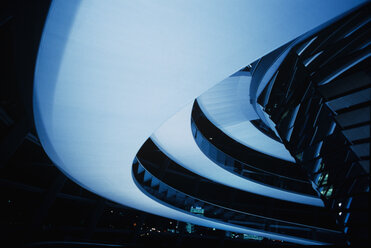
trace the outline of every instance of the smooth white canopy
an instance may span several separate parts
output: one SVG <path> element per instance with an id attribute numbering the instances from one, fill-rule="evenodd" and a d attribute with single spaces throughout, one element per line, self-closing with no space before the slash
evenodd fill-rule
<path id="1" fill-rule="evenodd" d="M 238 232 L 248 233 L 296 242 L 306 243 L 310 241 L 253 231 L 207 219 L 202 219 L 158 203 L 140 191 L 134 183 L 131 172 L 132 162 L 137 151 L 148 137 L 165 121 L 208 88 L 252 61 L 306 31 L 355 5 L 354 1 L 339 7 L 336 1 L 331 1 L 333 8 L 324 13 L 322 0 L 308 4 L 301 1 L 287 1 L 289 8 L 274 1 L 146 1 L 100 0 L 78 1 L 61 0 L 52 2 L 45 26 L 39 50 L 35 72 L 34 97 L 34 111 L 36 128 L 43 147 L 55 164 L 74 181 L 91 191 L 115 202 L 163 216 L 202 225 Z M 296 11 L 292 11 L 291 7 L 297 7 Z"/>

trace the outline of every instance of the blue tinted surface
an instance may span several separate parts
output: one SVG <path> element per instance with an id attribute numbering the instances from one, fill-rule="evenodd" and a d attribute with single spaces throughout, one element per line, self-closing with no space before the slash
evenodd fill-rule
<path id="1" fill-rule="evenodd" d="M 52 3 L 41 41 L 35 73 L 34 108 L 36 128 L 44 149 L 58 167 L 68 176 L 82 186 L 108 199 L 149 212 L 175 219 L 237 232 L 241 232 L 304 243 L 308 241 L 250 231 L 228 224 L 200 219 L 159 204 L 145 195 L 136 187 L 131 175 L 131 165 L 137 151 L 144 142 L 162 123 L 208 88 L 252 61 L 315 26 L 356 5 L 356 1 L 349 1 L 341 4 L 337 1 L 288 1 L 285 5 L 277 1 L 184 1 L 116 1 L 112 0 L 66 1 L 59 0 Z"/>

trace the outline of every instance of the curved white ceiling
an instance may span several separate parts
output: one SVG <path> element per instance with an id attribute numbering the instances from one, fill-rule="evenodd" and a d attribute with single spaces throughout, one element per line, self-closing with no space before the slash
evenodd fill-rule
<path id="1" fill-rule="evenodd" d="M 151 199 L 136 187 L 131 174 L 132 161 L 137 151 L 155 129 L 208 88 L 257 58 L 293 38 L 355 5 L 354 1 L 341 7 L 333 2 L 334 8 L 324 13 L 322 1 L 306 4 L 295 1 L 289 3 L 295 10 L 287 8 L 276 11 L 283 4 L 275 1 L 236 1 L 232 3 L 228 1 L 128 1 L 111 0 L 67 1 L 53 1 L 46 21 L 37 59 L 34 83 L 34 112 L 36 128 L 43 147 L 51 159 L 63 172 L 80 185 L 104 197 L 119 203 L 166 217 L 237 232 L 244 232 L 293 242 L 310 243 L 304 240 L 266 233 L 251 231 L 211 220 L 197 218 L 187 213 L 174 210 Z M 295 19 L 303 20 L 291 25 Z M 309 17 L 304 21 L 303 16 Z"/>

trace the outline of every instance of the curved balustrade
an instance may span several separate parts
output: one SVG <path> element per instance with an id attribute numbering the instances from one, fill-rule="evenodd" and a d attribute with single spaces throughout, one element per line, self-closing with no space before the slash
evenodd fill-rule
<path id="1" fill-rule="evenodd" d="M 197 215 L 201 218 L 209 218 L 218 220 L 232 224 L 242 226 L 251 229 L 255 229 L 269 233 L 273 233 L 298 237 L 309 240 L 312 240 L 323 244 L 329 242 L 334 243 L 338 242 L 341 243 L 341 232 L 333 230 L 315 227 L 284 221 L 274 219 L 248 213 L 228 208 L 194 197 L 176 189 L 163 182 L 152 174 L 142 165 L 140 161 L 136 158 L 133 164 L 133 176 L 140 189 L 162 203 L 187 212 L 193 207 L 200 207 L 203 211 L 203 216 Z"/>
<path id="2" fill-rule="evenodd" d="M 163 182 L 183 192 L 206 201 L 229 208 L 277 219 L 319 227 L 334 227 L 334 222 L 330 219 L 331 214 L 324 208 L 273 198 L 269 196 L 253 193 L 222 184 L 197 174 L 183 167 L 169 157 L 149 138 L 141 148 L 136 157 L 149 172 Z"/>
<path id="3" fill-rule="evenodd" d="M 194 137 L 197 144 L 204 154 L 217 164 L 225 169 L 248 179 L 256 182 L 299 193 L 311 195 L 316 195 L 316 193 L 313 189 L 311 183 L 307 180 L 305 180 L 305 176 L 298 176 L 301 172 L 294 165 L 282 165 L 282 161 L 269 157 L 246 147 L 243 149 L 248 151 L 254 155 L 252 156 L 243 156 L 243 151 L 235 149 L 239 151 L 237 156 L 235 154 L 238 152 L 234 152 L 234 156 L 229 155 L 226 151 L 231 151 L 234 147 L 231 148 L 230 143 L 234 144 L 240 148 L 241 146 L 226 135 L 223 135 L 221 131 L 211 123 L 201 111 L 196 100 L 193 107 L 191 123 Z M 202 131 L 210 133 L 212 129 L 214 134 L 212 137 L 206 138 Z M 279 171 L 274 166 L 280 163 L 277 167 L 283 170 L 279 175 Z M 253 157 L 255 154 L 255 157 L 260 156 L 262 161 Z M 201 132 L 199 126 L 203 127 Z M 223 148 L 218 148 L 216 144 Z M 294 174 L 293 172 L 299 172 L 298 174 Z M 293 177 L 286 176 L 285 174 L 292 176 Z M 285 164 L 290 163 L 285 161 Z"/>

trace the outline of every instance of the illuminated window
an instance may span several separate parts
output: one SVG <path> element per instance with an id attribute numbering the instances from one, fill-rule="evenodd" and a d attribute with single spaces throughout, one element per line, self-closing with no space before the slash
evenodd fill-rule
<path id="1" fill-rule="evenodd" d="M 333 192 L 333 186 L 330 186 L 325 195 L 327 197 L 325 198 L 330 198 Z"/>

